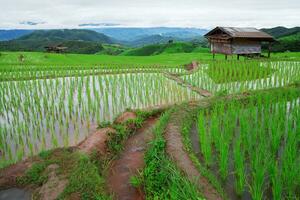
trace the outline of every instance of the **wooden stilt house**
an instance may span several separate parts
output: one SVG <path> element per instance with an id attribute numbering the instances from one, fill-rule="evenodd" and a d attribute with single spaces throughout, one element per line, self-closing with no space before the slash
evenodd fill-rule
<path id="1" fill-rule="evenodd" d="M 254 54 L 261 55 L 261 42 L 269 42 L 269 48 L 268 57 L 270 57 L 270 51 L 271 43 L 276 40 L 270 35 L 255 28 L 248 28 L 226 27 L 216 27 L 205 35 L 209 42 L 210 43 L 211 51 L 214 57 L 216 53 L 226 54 L 225 55 L 226 60 L 228 55 L 237 55 L 239 60 L 239 55 L 249 55 Z"/>

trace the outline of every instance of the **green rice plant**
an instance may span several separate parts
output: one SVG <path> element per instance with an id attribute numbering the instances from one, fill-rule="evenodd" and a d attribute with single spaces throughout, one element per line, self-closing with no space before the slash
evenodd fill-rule
<path id="1" fill-rule="evenodd" d="M 242 143 L 242 139 L 240 135 L 236 140 L 233 149 L 234 162 L 235 170 L 235 187 L 238 195 L 241 195 L 244 191 L 245 186 L 246 182 L 245 162 L 245 156 L 244 149 L 241 147 Z"/>
<path id="2" fill-rule="evenodd" d="M 204 113 L 200 111 L 198 117 L 198 132 L 200 145 L 201 151 L 204 157 L 205 162 L 207 166 L 210 166 L 212 162 L 212 156 L 211 141 L 211 137 L 209 133 L 207 133 L 206 129 L 206 125 L 204 117 Z"/>
<path id="3" fill-rule="evenodd" d="M 280 200 L 282 199 L 283 189 L 283 185 L 284 183 L 282 182 L 281 171 L 279 167 L 278 162 L 274 163 L 272 164 L 274 165 L 271 165 L 272 170 L 271 175 L 272 192 L 272 196 L 274 200 Z"/>
<path id="4" fill-rule="evenodd" d="M 220 136 L 219 143 L 220 150 L 219 151 L 219 161 L 220 173 L 223 180 L 225 180 L 227 178 L 228 174 L 228 163 L 229 149 L 229 145 L 225 139 L 224 136 Z"/>
<path id="5" fill-rule="evenodd" d="M 252 177 L 251 185 L 249 185 L 251 195 L 254 200 L 256 200 L 263 199 L 264 191 L 265 187 L 264 189 L 265 178 L 267 171 L 267 167 L 264 165 L 263 160 L 264 159 L 263 156 L 264 156 L 261 150 L 257 150 L 257 151 L 251 159 L 252 174 L 251 179 Z"/>

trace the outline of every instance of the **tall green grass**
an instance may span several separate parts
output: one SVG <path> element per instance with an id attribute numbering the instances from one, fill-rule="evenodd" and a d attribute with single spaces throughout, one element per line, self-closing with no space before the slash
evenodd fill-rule
<path id="1" fill-rule="evenodd" d="M 246 101 L 232 101 L 226 104 L 222 102 L 216 103 L 209 109 L 200 111 L 197 122 L 199 134 L 200 148 L 205 163 L 211 163 L 211 159 L 217 162 L 210 164 L 219 168 L 218 175 L 225 181 L 229 174 L 233 173 L 236 193 L 241 196 L 245 191 L 249 191 L 253 199 L 258 200 L 267 198 L 267 191 L 272 191 L 272 199 L 296 199 L 300 197 L 298 189 L 300 185 L 299 179 L 300 173 L 299 167 L 300 161 L 300 151 L 299 147 L 300 143 L 299 131 L 300 95 L 298 89 L 286 90 L 282 89 L 277 93 L 259 93 Z M 208 140 L 212 142 L 208 143 L 213 146 L 216 150 L 215 154 L 208 156 L 205 150 Z M 231 159 L 233 162 L 233 168 L 228 167 Z"/>
<path id="2" fill-rule="evenodd" d="M 300 80 L 300 61 L 269 61 L 251 60 L 249 61 L 224 61 L 204 62 L 197 72 L 187 75 L 181 76 L 182 79 L 194 86 L 205 89 L 213 93 L 225 92 L 228 93 L 236 93 L 245 92 L 251 90 L 255 90 L 278 87 L 281 87 Z"/>
<path id="3" fill-rule="evenodd" d="M 163 136 L 166 127 L 170 117 L 171 112 L 169 111 L 163 115 L 162 115 L 157 125 L 154 130 L 155 138 L 150 144 L 150 146 L 146 153 L 145 158 L 145 162 L 146 166 L 142 173 L 143 184 L 147 199 L 193 199 L 197 200 L 202 199 L 200 194 L 197 189 L 197 186 L 190 182 L 185 176 L 175 165 L 170 159 L 167 155 L 165 151 L 166 142 Z"/>

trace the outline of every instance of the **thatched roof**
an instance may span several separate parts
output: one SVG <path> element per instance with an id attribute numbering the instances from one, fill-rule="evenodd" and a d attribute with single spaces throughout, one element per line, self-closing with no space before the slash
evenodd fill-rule
<path id="1" fill-rule="evenodd" d="M 248 38 L 261 40 L 266 41 L 275 41 L 275 39 L 270 35 L 262 31 L 255 28 L 249 28 L 231 27 L 217 27 L 215 28 L 206 34 L 205 35 L 206 38 L 210 38 L 211 35 L 212 37 L 215 33 L 220 32 L 224 33 L 229 38 Z"/>

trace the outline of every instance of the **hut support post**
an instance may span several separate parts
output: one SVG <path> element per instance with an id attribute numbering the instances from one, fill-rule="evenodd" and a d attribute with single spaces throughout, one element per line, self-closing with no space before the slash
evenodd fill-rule
<path id="1" fill-rule="evenodd" d="M 225 60 L 227 60 L 227 54 L 225 54 Z"/>
<path id="2" fill-rule="evenodd" d="M 213 54 L 213 59 L 215 59 L 214 45 L 214 42 L 210 41 L 211 50 Z"/>
<path id="3" fill-rule="evenodd" d="M 237 60 L 241 59 L 240 58 L 240 55 L 238 53 L 237 55 Z"/>
<path id="4" fill-rule="evenodd" d="M 268 58 L 270 58 L 271 48 L 271 43 L 269 41 L 268 48 Z"/>

